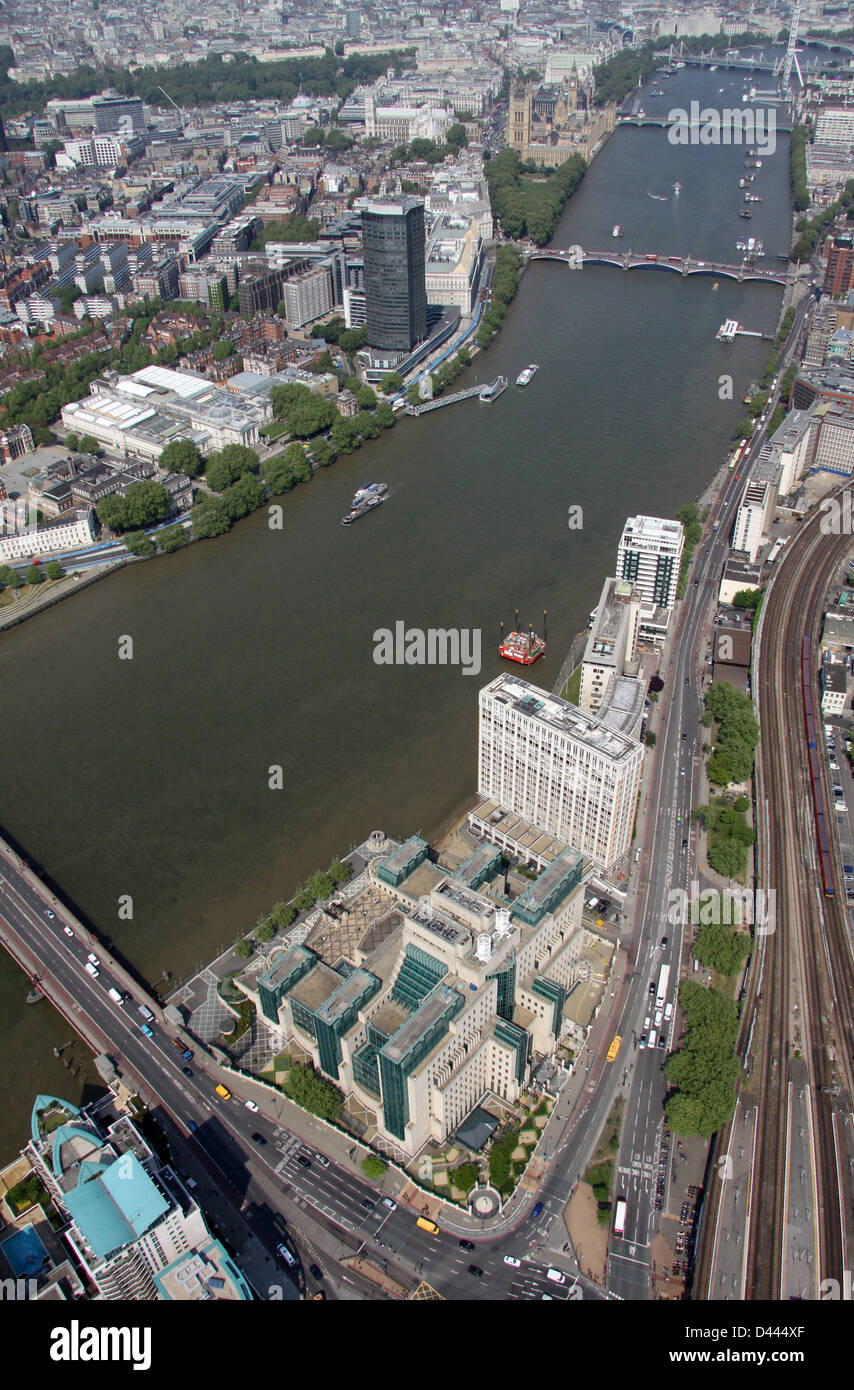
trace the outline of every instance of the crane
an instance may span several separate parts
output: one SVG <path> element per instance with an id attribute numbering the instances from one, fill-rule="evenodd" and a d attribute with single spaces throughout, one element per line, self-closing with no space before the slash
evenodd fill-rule
<path id="1" fill-rule="evenodd" d="M 160 90 L 178 113 L 180 121 L 181 134 L 184 135 L 185 129 L 184 115 L 182 110 L 163 87 L 158 85 L 158 90 Z"/>

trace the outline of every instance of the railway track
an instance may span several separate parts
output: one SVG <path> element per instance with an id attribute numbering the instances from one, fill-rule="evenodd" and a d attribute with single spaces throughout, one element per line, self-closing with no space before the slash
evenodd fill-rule
<path id="1" fill-rule="evenodd" d="M 833 834 L 830 840 L 837 897 L 824 898 L 818 861 L 804 716 L 802 654 L 805 631 L 815 652 L 827 588 L 852 539 L 823 535 L 818 514 L 802 528 L 780 563 L 764 607 L 758 698 L 762 741 L 757 769 L 758 844 L 757 885 L 777 892 L 777 928 L 775 934 L 757 938 L 743 1009 L 739 1047 L 757 1106 L 757 1144 L 744 1285 L 746 1299 L 778 1300 L 786 1297 L 785 1205 L 787 1186 L 789 1088 L 795 1073 L 806 1073 L 815 1136 L 817 1257 L 812 1268 L 815 1298 L 821 1277 L 842 1278 L 843 1241 L 833 1127 L 834 1108 L 850 1109 L 852 1061 L 854 1057 L 854 963 L 841 868 Z M 707 1195 L 709 1206 L 696 1286 L 700 1297 L 711 1297 L 711 1233 L 717 1221 L 722 1184 L 715 1178 Z M 820 770 L 826 808 L 833 804 L 824 758 Z M 849 1096 L 841 1106 L 833 1092 L 840 1083 Z M 815 686 L 812 708 L 820 710 L 820 693 Z"/>

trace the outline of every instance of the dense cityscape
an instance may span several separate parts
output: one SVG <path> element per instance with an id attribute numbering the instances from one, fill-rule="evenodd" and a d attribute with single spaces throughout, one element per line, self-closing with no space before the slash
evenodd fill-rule
<path id="1" fill-rule="evenodd" d="M 18 1056 L 3 1127 L 0 1292 L 45 1313 L 52 1359 L 166 1364 L 151 1305 L 178 1302 L 584 1301 L 620 1326 L 628 1305 L 674 1304 L 659 1359 L 813 1363 L 809 1303 L 850 1300 L 854 1204 L 854 524 L 854 16 L 847 0 L 748 0 L 732 5 L 491 0 L 487 3 L 194 3 L 13 0 L 0 11 L 0 611 L 9 731 L 34 760 L 10 750 L 0 828 L 0 987 Z M 701 1357 L 684 1346 L 728 1331 L 737 1344 Z"/>

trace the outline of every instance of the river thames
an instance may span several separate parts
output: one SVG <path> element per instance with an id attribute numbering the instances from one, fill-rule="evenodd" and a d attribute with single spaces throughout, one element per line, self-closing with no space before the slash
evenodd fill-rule
<path id="1" fill-rule="evenodd" d="M 666 515 L 699 495 L 719 464 L 742 407 L 738 398 L 762 369 L 769 345 L 746 337 L 724 346 L 714 336 L 726 317 L 773 334 L 782 298 L 778 287 L 601 266 L 575 271 L 545 261 L 529 267 L 497 341 L 456 384 L 460 387 L 541 364 L 526 391 L 512 386 L 490 407 L 473 400 L 408 421 L 285 497 L 283 530 L 269 530 L 265 510 L 238 524 L 228 536 L 125 571 L 3 636 L 0 651 L 7 733 L 0 821 L 73 903 L 154 984 L 168 970 L 177 979 L 251 926 L 259 912 L 377 826 L 396 834 L 436 834 L 476 789 L 477 690 L 500 671 L 498 619 L 541 625 L 548 608 L 548 652 L 531 677 L 549 689 L 614 564 L 625 516 L 638 512 Z M 735 263 L 744 229 L 764 240 L 768 265 L 789 247 L 791 218 L 787 136 L 781 135 L 752 187 L 761 198 L 749 223 L 738 218 L 744 148 L 673 146 L 659 128 L 622 128 L 607 144 L 567 208 L 552 244 L 607 249 L 614 222 L 626 229 L 619 248 Z M 79 1041 L 67 1053 L 83 1070 L 72 1078 L 51 1053 L 71 1032 L 46 1003 L 26 1008 L 27 981 L 3 954 L 0 993 L 16 1078 L 4 1097 L 2 1153 L 9 1157 L 25 1141 L 33 1096 L 41 1090 L 76 1101 L 94 1072 Z M 413 627 L 482 629 L 483 664 L 477 677 L 454 668 L 375 665 L 373 633 L 400 620 Z M 644 98 L 647 115 L 698 99 L 708 105 L 741 103 L 741 77 L 685 71 L 664 85 L 664 99 Z M 389 482 L 390 500 L 356 526 L 339 525 L 356 486 L 370 478 Z M 118 660 L 119 638 L 133 637 L 133 660 Z M 117 917 L 122 895 L 133 898 L 133 921 Z M 736 400 L 721 399 L 720 379 L 733 377 Z M 284 789 L 269 790 L 268 771 L 282 767 Z M 583 510 L 583 530 L 567 526 L 569 507 Z"/>

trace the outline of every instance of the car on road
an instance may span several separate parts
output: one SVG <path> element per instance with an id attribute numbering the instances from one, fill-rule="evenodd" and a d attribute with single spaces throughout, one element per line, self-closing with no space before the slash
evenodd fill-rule
<path id="1" fill-rule="evenodd" d="M 146 1036 L 150 1038 L 153 1037 L 153 1033 L 149 1026 L 144 1023 L 140 1025 L 140 1031 Z"/>
<path id="2" fill-rule="evenodd" d="M 668 942 L 668 936 L 662 936 L 660 945 L 661 949 L 666 949 Z"/>
<path id="3" fill-rule="evenodd" d="M 366 1211 L 373 1212 L 375 1209 L 375 1203 L 369 1198 L 365 1198 L 360 1201 L 362 1206 Z"/>
<path id="4" fill-rule="evenodd" d="M 91 963 L 86 963 L 85 968 L 86 972 L 90 974 L 94 978 L 98 978 L 100 973 L 99 969 Z"/>
<path id="5" fill-rule="evenodd" d="M 91 964 L 97 968 L 100 967 L 100 961 L 96 954 L 90 952 L 87 956 L 87 961 Z"/>
<path id="6" fill-rule="evenodd" d="M 245 1108 L 254 1113 L 258 1113 L 259 1109 L 258 1105 L 252 1100 L 248 1100 L 244 1102 Z"/>
<path id="7" fill-rule="evenodd" d="M 683 766 L 680 770 L 680 775 L 683 776 L 685 775 L 685 769 Z"/>
<path id="8" fill-rule="evenodd" d="M 64 933 L 69 937 L 74 938 L 74 933 L 71 927 L 65 925 L 63 928 Z"/>
<path id="9" fill-rule="evenodd" d="M 474 1251 L 475 1245 L 472 1241 L 465 1239 L 459 1239 L 459 1247 L 468 1252 Z"/>
<path id="10" fill-rule="evenodd" d="M 267 1140 L 265 1136 L 258 1132 L 254 1132 L 251 1137 L 253 1142 L 260 1147 L 266 1146 Z"/>
<path id="11" fill-rule="evenodd" d="M 323 1278 L 323 1271 L 315 1264 L 311 1264 L 309 1267 L 309 1271 L 314 1279 L 321 1282 Z"/>
<path id="12" fill-rule="evenodd" d="M 321 1166 L 325 1167 L 329 1166 L 330 1160 L 324 1155 L 320 1153 L 316 1152 L 314 1156 L 317 1161 Z"/>
<path id="13" fill-rule="evenodd" d="M 683 837 L 682 844 L 682 848 L 685 849 L 688 847 L 688 840 L 684 838 Z"/>
<path id="14" fill-rule="evenodd" d="M 197 1122 L 191 1119 L 187 1121 L 188 1127 L 191 1132 L 196 1132 L 198 1128 Z"/>
<path id="15" fill-rule="evenodd" d="M 647 1044 L 647 1039 L 645 1034 L 642 1034 L 638 1041 L 638 1045 L 639 1049 L 644 1049 Z"/>
<path id="16" fill-rule="evenodd" d="M 182 1070 L 183 1075 L 189 1078 L 192 1078 L 193 1072 L 191 1068 L 184 1066 Z"/>
<path id="17" fill-rule="evenodd" d="M 51 920 L 55 920 L 55 913 L 49 909 L 45 909 L 44 912 L 45 917 Z"/>
<path id="18" fill-rule="evenodd" d="M 276 1246 L 276 1253 L 278 1257 L 287 1267 L 292 1269 L 296 1267 L 297 1261 L 292 1253 L 285 1244 L 282 1243 Z"/>
<path id="19" fill-rule="evenodd" d="M 683 742 L 687 740 L 687 732 L 683 732 L 682 735 L 682 740 Z"/>
<path id="20" fill-rule="evenodd" d="M 565 1284 L 565 1275 L 560 1271 L 550 1267 L 547 1271 L 547 1278 L 558 1284 Z"/>
<path id="21" fill-rule="evenodd" d="M 534 1206 L 531 1213 L 532 1217 L 536 1217 L 540 1215 L 543 1210 L 543 1204 L 540 1200 Z"/>
<path id="22" fill-rule="evenodd" d="M 832 758 L 829 762 L 830 769 L 835 771 L 839 770 L 839 766 L 838 762 L 833 759 Z"/>
<path id="23" fill-rule="evenodd" d="M 651 980 L 649 985 L 648 992 L 649 995 L 654 995 L 656 991 L 656 980 Z"/>
<path id="24" fill-rule="evenodd" d="M 306 1156 L 301 1154 L 297 1156 L 297 1161 L 303 1168 L 308 1169 L 312 1168 L 311 1160 Z"/>
<path id="25" fill-rule="evenodd" d="M 516 1268 L 520 1268 L 521 1262 L 518 1258 L 511 1255 L 506 1255 L 504 1258 L 504 1264 Z"/>
<path id="26" fill-rule="evenodd" d="M 394 1200 L 387 1196 L 382 1197 L 382 1204 L 390 1210 L 388 1211 L 393 1211 L 397 1209 L 397 1204 Z"/>
<path id="27" fill-rule="evenodd" d="M 482 1278 L 484 1274 L 483 1268 L 473 1264 L 468 1265 L 468 1273 L 475 1277 Z"/>

